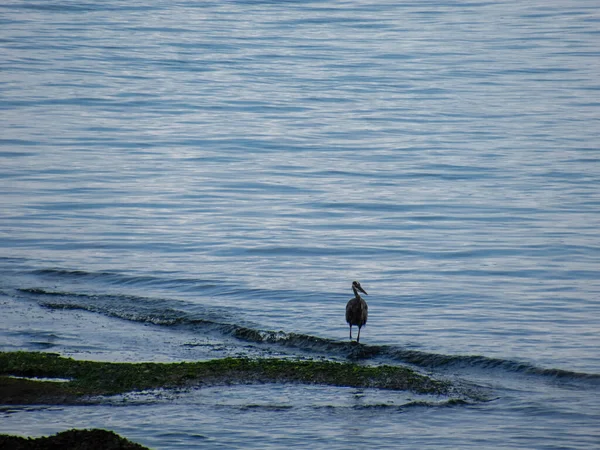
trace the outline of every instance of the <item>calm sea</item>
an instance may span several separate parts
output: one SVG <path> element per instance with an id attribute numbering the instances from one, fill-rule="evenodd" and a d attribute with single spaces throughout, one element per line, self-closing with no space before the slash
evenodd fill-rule
<path id="1" fill-rule="evenodd" d="M 244 386 L 125 397 L 92 407 L 13 408 L 0 411 L 0 431 L 39 437 L 74 427 L 105 427 L 153 448 L 536 448 L 599 448 L 600 444 L 600 11 L 594 1 L 268 1 L 4 1 L 0 12 L 0 350 L 42 350 L 84 359 L 119 361 L 179 361 L 243 355 L 351 359 L 366 364 L 402 364 L 485 391 L 487 400 L 449 403 L 442 398 L 421 399 L 414 394 L 316 386 L 278 385 Z M 343 312 L 355 279 L 368 291 L 369 321 L 361 333 L 362 353 L 349 343 Z"/>

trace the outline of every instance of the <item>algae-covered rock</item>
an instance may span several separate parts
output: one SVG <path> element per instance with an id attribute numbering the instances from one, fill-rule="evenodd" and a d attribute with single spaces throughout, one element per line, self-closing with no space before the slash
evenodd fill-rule
<path id="1" fill-rule="evenodd" d="M 72 429 L 49 437 L 31 438 L 27 438 L 16 436 L 4 435 L 0 435 L 0 448 L 4 449 L 19 450 L 55 450 L 59 449 L 82 450 L 143 450 L 148 448 L 130 441 L 118 435 L 113 432 L 99 429 L 83 430 Z"/>
<path id="2" fill-rule="evenodd" d="M 258 359 L 238 358 L 229 358 L 198 362 L 166 363 L 119 363 L 80 361 L 53 354 L 32 352 L 0 352 L 0 404 L 49 404 L 82 402 L 89 401 L 92 396 L 103 396 L 150 389 L 216 385 L 264 383 L 294 383 L 404 390 L 428 394 L 447 394 L 451 388 L 450 384 L 418 373 L 406 367 L 392 366 L 370 366 L 321 360 Z M 14 377 L 59 377 L 69 381 L 59 383 Z"/>

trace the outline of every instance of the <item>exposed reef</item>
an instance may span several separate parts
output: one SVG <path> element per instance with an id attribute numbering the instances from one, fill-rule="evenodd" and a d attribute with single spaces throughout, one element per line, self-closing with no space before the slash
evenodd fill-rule
<path id="1" fill-rule="evenodd" d="M 94 403 L 94 397 L 115 395 L 135 391 L 163 388 L 164 389 L 236 384 L 285 383 L 312 384 L 413 391 L 422 394 L 448 394 L 453 391 L 451 384 L 418 373 L 406 367 L 392 366 L 365 366 L 353 363 L 345 363 L 322 360 L 263 359 L 229 358 L 197 362 L 167 363 L 114 363 L 76 360 L 49 353 L 27 352 L 0 352 L 0 404 L 57 404 Z M 58 378 L 66 380 L 62 382 L 50 381 L 43 378 Z"/>

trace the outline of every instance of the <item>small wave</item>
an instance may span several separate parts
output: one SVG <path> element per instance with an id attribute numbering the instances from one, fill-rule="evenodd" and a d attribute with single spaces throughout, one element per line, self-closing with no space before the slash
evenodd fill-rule
<path id="1" fill-rule="evenodd" d="M 250 404 L 246 405 L 242 405 L 238 408 L 242 411 L 258 410 L 265 411 L 274 412 L 287 411 L 293 409 L 294 407 L 293 405 L 283 404 Z"/>
<path id="2" fill-rule="evenodd" d="M 50 275 L 51 276 L 84 277 L 91 277 L 96 278 L 103 275 L 111 275 L 107 272 L 93 273 L 80 270 L 73 270 L 53 268 L 48 268 L 46 269 L 37 269 L 32 271 L 32 274 L 44 276 Z"/>
<path id="3" fill-rule="evenodd" d="M 376 359 L 396 361 L 427 369 L 460 368 L 472 368 L 490 370 L 501 370 L 529 375 L 534 375 L 558 379 L 586 380 L 600 383 L 600 374 L 593 374 L 559 369 L 538 367 L 530 363 L 498 358 L 494 358 L 478 355 L 448 355 L 423 352 L 390 345 L 378 345 L 362 344 L 358 345 L 354 342 L 336 340 L 314 336 L 280 331 L 265 331 L 235 325 L 231 325 L 228 330 L 230 334 L 239 339 L 254 343 L 265 344 L 271 344 L 308 351 L 334 357 L 341 357 L 355 361 Z"/>
<path id="4" fill-rule="evenodd" d="M 350 360 L 367 360 L 374 359 L 391 360 L 431 370 L 448 368 L 459 369 L 470 369 L 499 370 L 562 380 L 588 381 L 594 383 L 600 384 L 600 374 L 593 374 L 559 369 L 538 367 L 530 363 L 498 358 L 494 358 L 478 355 L 448 355 L 431 353 L 407 349 L 397 346 L 360 344 L 301 334 L 269 331 L 261 331 L 237 326 L 232 332 L 235 337 L 252 342 L 274 344 L 306 350 L 332 356 L 343 357 Z"/>
<path id="5" fill-rule="evenodd" d="M 401 411 L 408 408 L 445 408 L 459 406 L 470 405 L 474 403 L 461 398 L 450 398 L 438 401 L 434 400 L 413 400 L 403 404 L 387 403 L 368 404 L 360 405 L 355 405 L 351 408 L 362 410 L 385 409 L 389 409 Z"/>
<path id="6" fill-rule="evenodd" d="M 206 320 L 188 312 L 173 307 L 179 302 L 127 295 L 102 295 L 53 291 L 37 288 L 23 288 L 18 291 L 36 300 L 41 306 L 53 309 L 72 310 L 83 310 L 131 321 L 166 326 L 212 324 L 219 324 L 219 319 L 225 319 L 224 314 L 204 309 L 195 314 L 206 316 Z M 211 321 L 211 317 L 217 319 Z"/>
<path id="7" fill-rule="evenodd" d="M 394 361 L 429 370 L 459 369 L 500 370 L 507 372 L 541 377 L 563 381 L 582 381 L 600 385 L 600 375 L 552 368 L 541 368 L 530 363 L 478 355 L 448 355 L 425 352 L 392 345 L 374 345 L 343 341 L 303 334 L 264 330 L 242 325 L 221 313 L 205 308 L 200 311 L 188 312 L 183 309 L 184 304 L 173 301 L 125 295 L 101 295 L 52 291 L 39 288 L 22 288 L 20 292 L 34 298 L 42 306 L 54 309 L 75 309 L 84 310 L 126 320 L 163 326 L 177 326 L 189 328 L 198 331 L 216 333 L 261 346 L 274 346 L 297 350 L 325 357 L 358 361 L 373 360 L 383 362 Z M 175 308 L 178 304 L 182 309 Z"/>
<path id="8" fill-rule="evenodd" d="M 135 287 L 151 287 L 168 289 L 174 288 L 180 291 L 193 291 L 200 290 L 204 292 L 212 293 L 216 294 L 223 290 L 229 290 L 235 288 L 231 284 L 218 280 L 203 280 L 188 278 L 179 278 L 142 275 L 126 275 L 116 272 L 90 272 L 82 270 L 74 270 L 58 268 L 46 268 L 44 269 L 36 269 L 30 272 L 33 275 L 65 281 L 72 280 L 84 280 L 98 282 L 102 282 L 112 286 Z"/>
<path id="9" fill-rule="evenodd" d="M 423 367 L 434 369 L 450 367 L 454 369 L 459 368 L 474 368 L 490 370 L 501 370 L 529 375 L 535 375 L 560 379 L 586 380 L 600 382 L 600 374 L 592 374 L 566 370 L 562 369 L 541 368 L 529 363 L 516 361 L 507 359 L 495 358 L 479 355 L 446 355 L 423 352 L 412 350 L 393 348 L 395 347 L 385 347 L 384 352 L 391 357 L 397 360 L 406 362 Z"/>

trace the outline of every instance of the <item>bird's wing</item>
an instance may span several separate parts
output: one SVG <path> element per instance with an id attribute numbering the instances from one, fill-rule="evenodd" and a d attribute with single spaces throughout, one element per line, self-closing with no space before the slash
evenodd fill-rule
<path id="1" fill-rule="evenodd" d="M 352 299 L 347 303 L 346 308 L 346 321 L 349 322 L 350 322 L 353 314 L 352 313 L 354 309 L 355 305 L 354 299 Z"/>

